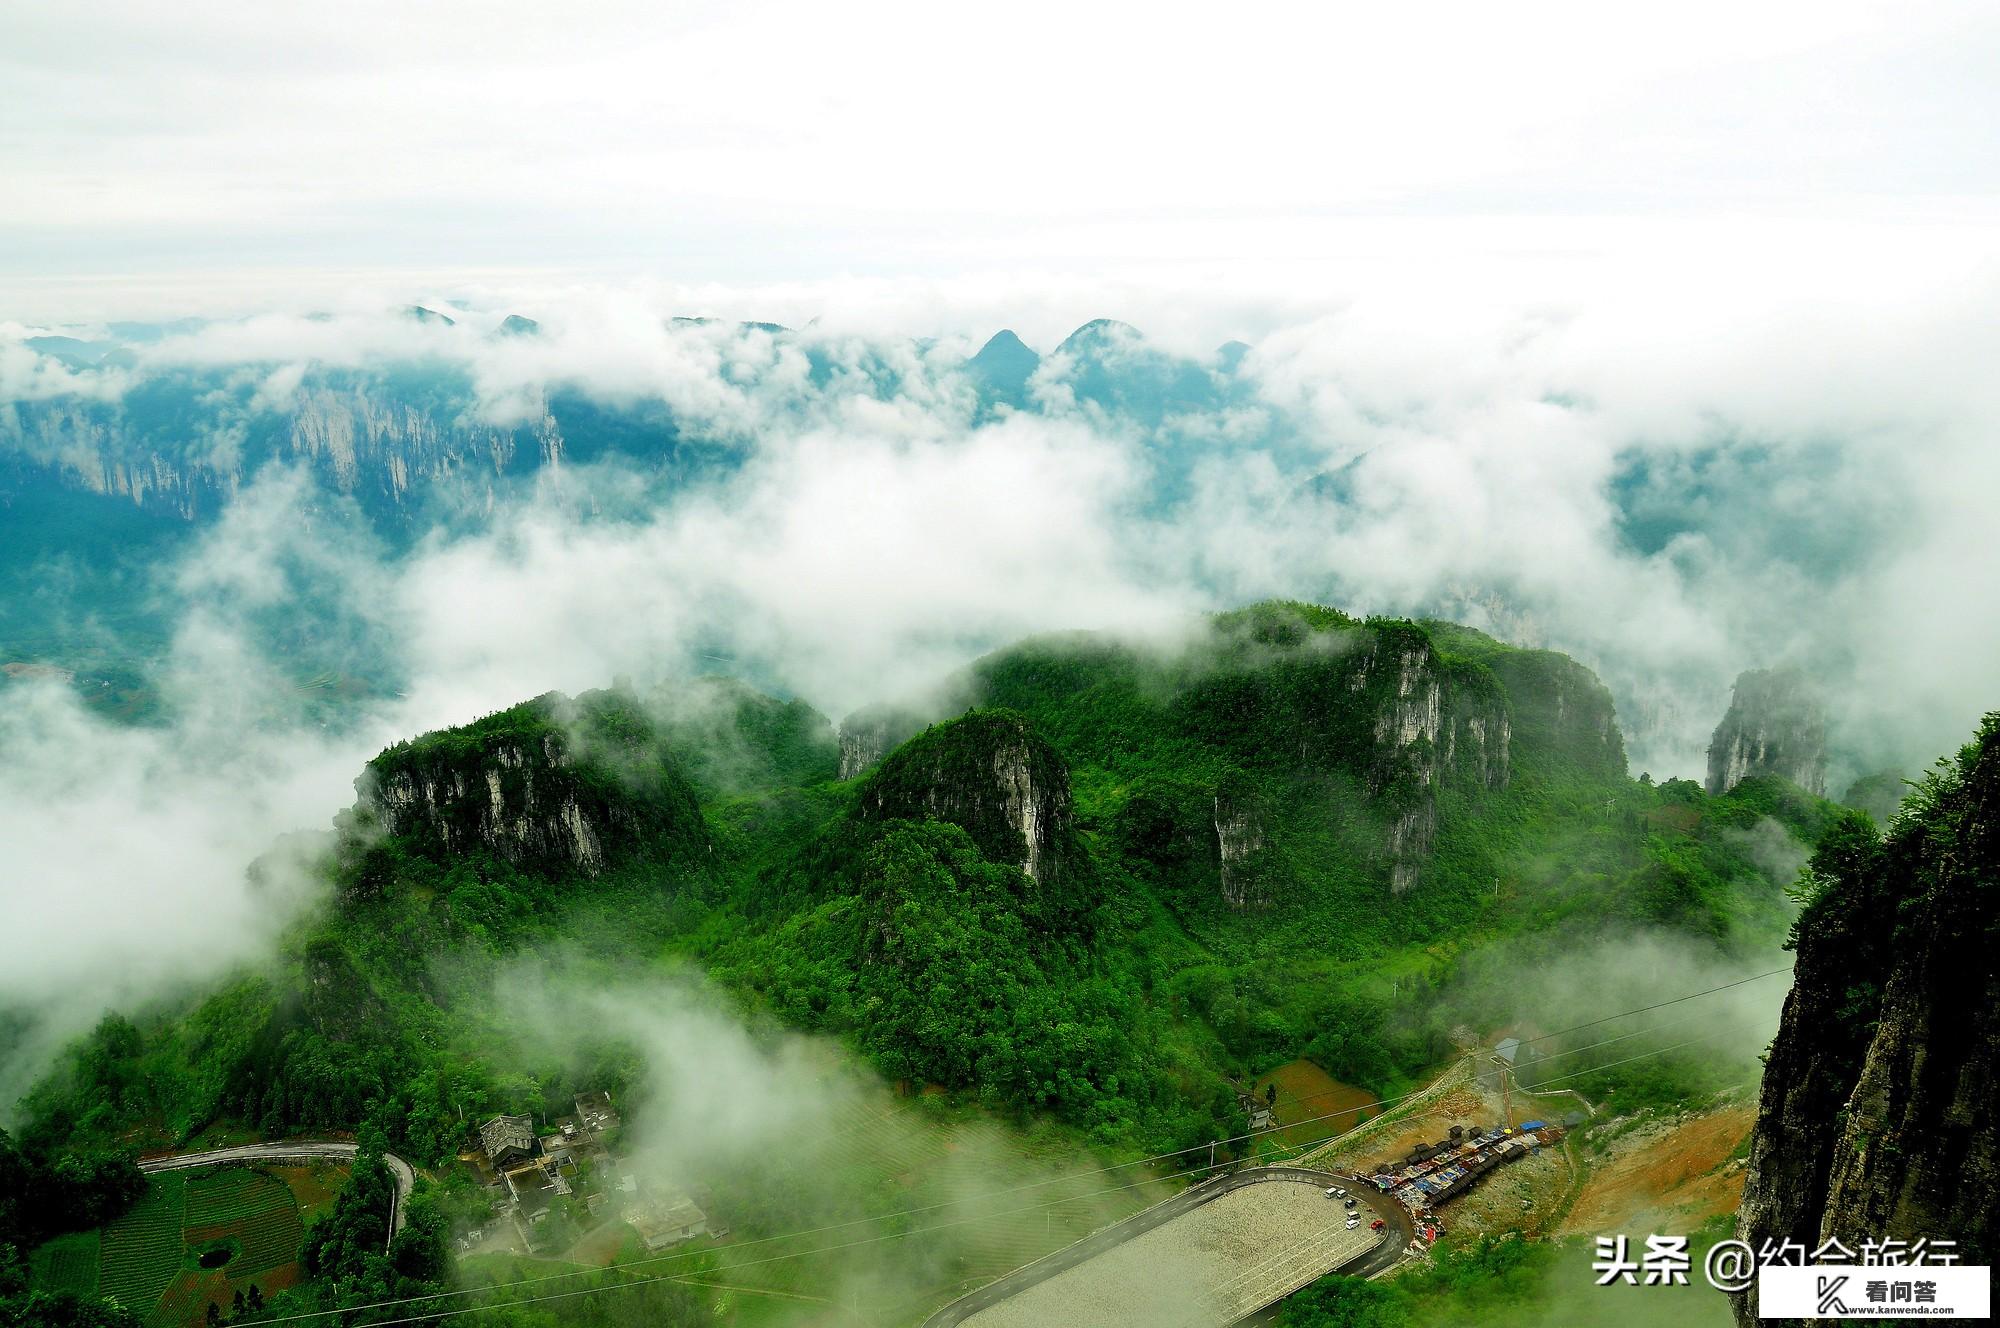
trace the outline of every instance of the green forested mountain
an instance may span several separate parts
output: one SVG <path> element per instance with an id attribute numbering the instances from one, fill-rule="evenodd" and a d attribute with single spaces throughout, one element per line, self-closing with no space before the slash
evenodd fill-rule
<path id="1" fill-rule="evenodd" d="M 290 930 L 278 958 L 191 998 L 109 1016 L 25 1102 L 19 1144 L 36 1158 L 93 1157 L 212 1138 L 358 1129 L 423 1165 L 448 1161 L 483 1114 L 556 1109 L 582 1089 L 635 1089 L 635 1052 L 612 1036 L 582 1028 L 565 1058 L 524 1061 L 509 964 L 558 953 L 585 982 L 698 965 L 753 1023 L 834 1034 L 908 1088 L 933 1086 L 1004 1114 L 1046 1116 L 1110 1149 L 1188 1149 L 1241 1130 L 1232 1077 L 1305 1054 L 1345 1081 L 1387 1094 L 1439 1062 L 1453 1027 L 1491 1028 L 1516 1014 L 1496 973 L 1644 929 L 1723 956 L 1771 944 L 1788 923 L 1783 879 L 1758 852 L 1766 822 L 1810 840 L 1830 807 L 1774 778 L 1751 779 L 1724 794 L 1629 779 L 1609 694 L 1581 665 L 1446 624 L 1355 619 L 1319 606 L 1271 603 L 1216 616 L 1178 642 L 1139 644 L 1091 634 L 1034 639 L 986 657 L 924 699 L 893 698 L 840 733 L 808 707 L 720 679 L 648 694 L 627 687 L 536 701 L 387 749 L 368 766 L 324 856 L 325 899 Z M 1593 1081 L 1597 1095 L 1655 1092 L 1658 1062 Z"/>

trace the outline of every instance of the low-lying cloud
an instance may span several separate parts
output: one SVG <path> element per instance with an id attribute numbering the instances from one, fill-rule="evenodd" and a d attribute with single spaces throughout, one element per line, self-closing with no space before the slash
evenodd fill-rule
<path id="1" fill-rule="evenodd" d="M 565 466 L 393 551 L 309 475 L 279 467 L 251 477 L 156 585 L 177 632 L 153 668 L 165 705 L 161 722 L 140 728 L 101 719 L 52 682 L 0 690 L 0 829 L 14 919 L 0 947 L 0 999 L 85 1012 L 255 952 L 282 914 L 246 891 L 243 867 L 284 832 L 326 826 L 367 756 L 385 742 L 542 693 L 723 670 L 795 693 L 831 714 L 915 691 L 980 652 L 1032 632 L 1082 627 L 1156 633 L 1203 611 L 1271 595 L 1320 600 L 1360 612 L 1445 616 L 1578 656 L 1613 686 L 1636 770 L 1694 775 L 1738 669 L 1796 662 L 1834 698 L 1838 753 L 1854 768 L 1920 763 L 1961 740 L 2000 684 L 2000 556 L 1977 496 L 2000 491 L 2000 396 L 1985 373 L 2000 340 L 1979 299 L 1712 303 L 1421 304 L 1359 298 L 1309 311 L 1229 305 L 1219 321 L 1271 323 L 1218 405 L 1150 426 L 1068 396 L 1064 365 L 1045 365 L 1032 411 L 983 415 L 958 364 L 980 341 L 959 328 L 939 342 L 824 326 L 789 334 L 678 324 L 640 295 L 595 293 L 531 307 L 489 300 L 447 327 L 399 316 L 273 317 L 179 333 L 142 347 L 118 370 L 59 370 L 0 328 L 0 381 L 15 402 L 72 390 L 114 395 L 154 374 L 218 366 L 256 386 L 237 421 L 291 409 L 314 373 L 413 362 L 448 365 L 467 376 L 476 418 L 495 425 L 531 418 L 552 392 L 662 404 L 731 462 L 675 488 L 632 459 Z M 296 690 L 302 618 L 313 649 L 378 672 L 372 698 L 333 708 Z M 537 336 L 493 335 L 509 309 L 541 319 Z M 889 291 L 890 314 L 935 306 Z M 1203 324 L 1183 307 L 1162 314 L 1181 330 Z"/>

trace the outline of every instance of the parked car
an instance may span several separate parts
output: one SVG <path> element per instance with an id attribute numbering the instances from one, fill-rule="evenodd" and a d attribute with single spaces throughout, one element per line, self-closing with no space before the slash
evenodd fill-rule
<path id="1" fill-rule="evenodd" d="M 1353 1230 L 1359 1227 L 1359 1218 L 1350 1217 L 1345 1224 L 1347 1230 Z"/>
<path id="2" fill-rule="evenodd" d="M 1357 1208 L 1357 1199 L 1350 1197 L 1344 1200 L 1344 1206 L 1351 1210 Z"/>
<path id="3" fill-rule="evenodd" d="M 1337 1187 L 1329 1187 L 1325 1192 L 1326 1196 L 1330 1198 L 1339 1197 L 1342 1195 L 1342 1191 Z"/>
<path id="4" fill-rule="evenodd" d="M 1385 1225 L 1384 1220 L 1378 1218 L 1371 1223 L 1371 1230 L 1379 1231 L 1383 1229 Z"/>

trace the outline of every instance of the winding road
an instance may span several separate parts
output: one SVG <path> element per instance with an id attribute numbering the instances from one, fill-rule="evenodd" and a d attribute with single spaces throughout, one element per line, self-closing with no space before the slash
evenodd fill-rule
<path id="1" fill-rule="evenodd" d="M 154 1173 L 241 1162 L 291 1163 L 328 1160 L 352 1163 L 359 1153 L 359 1146 L 349 1141 L 306 1141 L 248 1144 L 139 1160 L 137 1164 L 141 1172 Z M 413 1190 L 415 1175 L 413 1168 L 398 1156 L 386 1152 L 381 1155 L 395 1179 L 395 1196 L 392 1206 L 389 1238 L 391 1242 L 401 1229 L 406 1204 Z"/>

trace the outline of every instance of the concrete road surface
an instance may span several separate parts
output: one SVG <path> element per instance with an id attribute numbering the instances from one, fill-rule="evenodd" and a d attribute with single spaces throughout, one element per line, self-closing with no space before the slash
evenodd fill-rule
<path id="1" fill-rule="evenodd" d="M 1394 1203 L 1331 1174 L 1290 1167 L 1257 1168 L 1203 1184 L 960 1299 L 928 1319 L 926 1328 L 1016 1328 L 1059 1323 L 1068 1328 L 1104 1328 L 1141 1322 L 1156 1328 L 1214 1328 L 1231 1324 L 1335 1269 L 1365 1275 L 1400 1258 L 1408 1236 L 1393 1219 L 1380 1234 L 1366 1224 Z M 1358 1198 L 1362 1225 L 1349 1232 L 1344 1205 L 1323 1192 L 1340 1182 Z"/>
<path id="2" fill-rule="evenodd" d="M 331 1160 L 352 1163 L 358 1155 L 358 1146 L 350 1142 L 328 1141 L 291 1141 L 287 1142 L 249 1144 L 141 1160 L 138 1165 L 142 1172 L 152 1173 L 242 1162 L 271 1162 L 280 1164 Z M 383 1159 L 396 1181 L 390 1224 L 390 1241 L 401 1230 L 405 1206 L 414 1186 L 414 1171 L 406 1161 L 395 1155 L 384 1152 Z"/>

